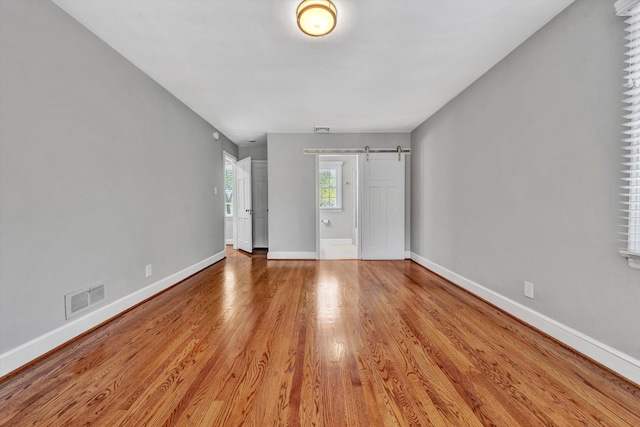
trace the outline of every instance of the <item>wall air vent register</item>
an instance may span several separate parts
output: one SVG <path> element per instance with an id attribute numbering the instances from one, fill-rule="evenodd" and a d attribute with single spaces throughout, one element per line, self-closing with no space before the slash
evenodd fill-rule
<path id="1" fill-rule="evenodd" d="M 94 306 L 99 304 L 106 299 L 106 282 L 102 282 L 93 286 L 74 291 L 65 295 L 65 310 L 66 320 L 70 319 L 90 310 Z"/>

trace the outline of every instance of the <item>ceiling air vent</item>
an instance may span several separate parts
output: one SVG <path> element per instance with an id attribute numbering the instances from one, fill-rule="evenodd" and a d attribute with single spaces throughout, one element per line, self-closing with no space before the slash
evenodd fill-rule
<path id="1" fill-rule="evenodd" d="M 328 126 L 315 126 L 314 129 L 314 133 L 329 133 L 330 131 L 330 127 Z"/>

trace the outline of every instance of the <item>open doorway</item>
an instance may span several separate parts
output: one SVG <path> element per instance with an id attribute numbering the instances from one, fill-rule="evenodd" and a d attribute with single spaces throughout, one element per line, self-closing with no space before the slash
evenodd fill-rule
<path id="1" fill-rule="evenodd" d="M 225 185 L 224 194 L 225 235 L 225 243 L 228 245 L 233 245 L 235 249 L 237 247 L 236 236 L 236 225 L 234 203 L 234 186 L 235 166 L 237 159 L 232 155 L 224 151 L 224 181 Z"/>
<path id="2" fill-rule="evenodd" d="M 319 245 L 319 259 L 359 259 L 358 219 L 359 201 L 358 186 L 358 155 L 318 155 L 318 217 L 320 222 L 318 231 Z"/>

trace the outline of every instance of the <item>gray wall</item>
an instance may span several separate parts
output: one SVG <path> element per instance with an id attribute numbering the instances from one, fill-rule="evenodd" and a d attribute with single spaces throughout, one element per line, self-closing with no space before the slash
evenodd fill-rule
<path id="1" fill-rule="evenodd" d="M 268 175 L 269 201 L 269 252 L 316 252 L 316 238 L 315 155 L 303 155 L 304 148 L 363 148 L 368 145 L 373 148 L 394 148 L 400 145 L 404 147 L 410 147 L 410 133 L 387 133 L 367 134 L 363 133 L 345 134 L 273 134 L 267 135 L 269 167 Z M 406 243 L 409 249 L 409 198 L 407 194 Z M 407 180 L 409 179 L 409 171 L 407 171 Z M 407 181 L 407 191 L 409 186 Z"/>
<path id="2" fill-rule="evenodd" d="M 351 239 L 355 242 L 354 230 L 355 224 L 355 209 L 356 205 L 355 201 L 357 194 L 357 182 L 353 176 L 357 169 L 357 156 L 320 156 L 320 161 L 336 161 L 343 162 L 342 167 L 342 210 L 338 211 L 324 210 L 320 210 L 320 220 L 329 220 L 329 224 L 321 223 L 319 231 L 321 239 Z"/>
<path id="3" fill-rule="evenodd" d="M 65 324 L 63 294 L 106 279 L 109 303 L 224 250 L 222 142 L 212 140 L 213 128 L 50 1 L 0 1 L 0 50 L 3 62 L 0 71 L 0 324 L 0 354 Z M 153 264 L 153 276 L 145 278 L 145 264 Z"/>
<path id="4" fill-rule="evenodd" d="M 612 1 L 578 0 L 450 103 L 412 132 L 412 251 L 421 256 L 630 355 L 640 358 L 640 271 L 630 269 L 618 254 L 618 194 L 619 179 L 623 50 L 623 19 L 615 16 Z M 523 297 L 524 280 L 535 284 L 535 301 Z"/>
<path id="5" fill-rule="evenodd" d="M 237 159 L 239 159 L 239 147 L 225 136 L 225 135 L 220 132 L 220 141 L 222 148 L 222 150 L 232 155 Z M 224 160 L 223 158 L 223 162 L 224 164 Z"/>
<path id="6" fill-rule="evenodd" d="M 268 160 L 267 153 L 267 146 L 265 143 L 264 145 L 254 146 L 244 146 L 239 148 L 239 159 L 243 159 L 249 157 L 253 160 Z"/>

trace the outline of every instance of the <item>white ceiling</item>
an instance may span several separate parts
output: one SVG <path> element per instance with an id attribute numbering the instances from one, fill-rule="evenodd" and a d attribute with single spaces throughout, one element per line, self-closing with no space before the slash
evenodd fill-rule
<path id="1" fill-rule="evenodd" d="M 237 144 L 248 145 L 249 138 L 264 142 L 268 132 L 299 133 L 312 132 L 315 125 L 331 126 L 331 132 L 407 132 L 412 130 L 459 93 L 570 4 L 574 0 L 333 0 L 339 12 L 335 31 L 324 38 L 311 38 L 299 32 L 294 14 L 299 0 L 52 0 L 58 5 Z"/>

